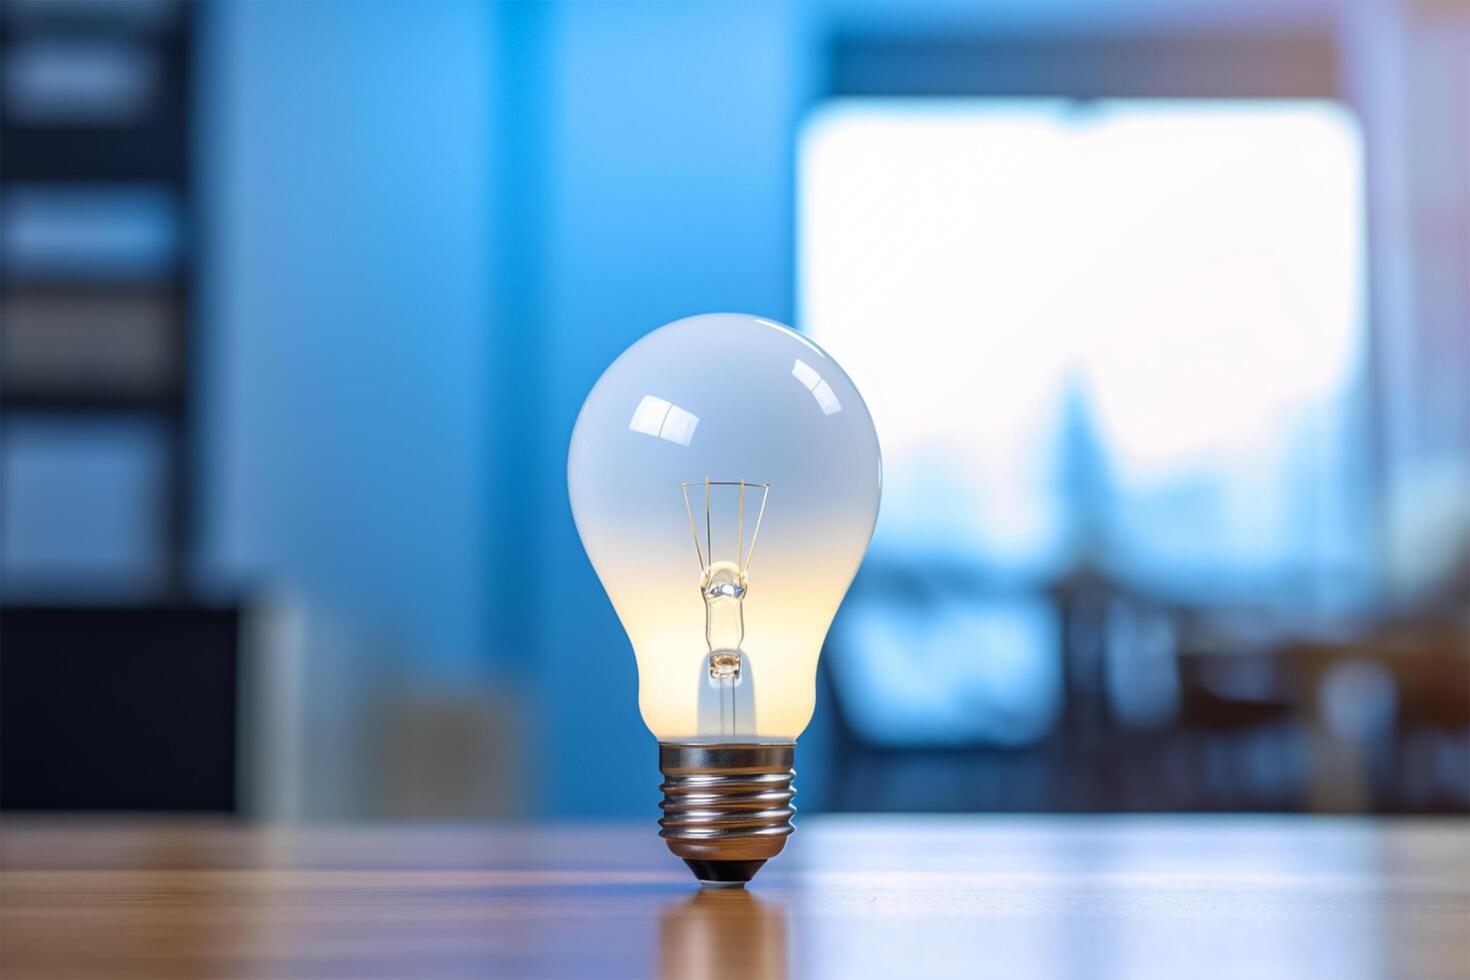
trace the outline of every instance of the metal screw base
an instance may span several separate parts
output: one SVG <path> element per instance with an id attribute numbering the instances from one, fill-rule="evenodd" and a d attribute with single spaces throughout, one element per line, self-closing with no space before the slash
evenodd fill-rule
<path id="1" fill-rule="evenodd" d="M 673 853 L 683 859 L 703 885 L 718 887 L 739 886 L 750 880 L 766 861 L 780 852 L 793 829 L 794 744 L 732 744 L 660 743 L 660 767 L 665 777 L 660 835 Z"/>

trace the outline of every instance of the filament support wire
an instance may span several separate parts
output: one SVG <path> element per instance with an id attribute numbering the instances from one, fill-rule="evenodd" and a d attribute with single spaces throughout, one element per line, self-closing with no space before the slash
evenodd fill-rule
<path id="1" fill-rule="evenodd" d="M 742 480 L 732 481 L 706 479 L 699 482 L 684 482 L 680 484 L 701 571 L 714 564 L 713 517 L 712 489 L 718 487 L 739 487 L 736 563 L 743 575 L 748 571 L 762 525 L 770 488 L 770 483 L 756 483 Z M 743 533 L 747 490 L 760 492 L 760 500 L 749 548 L 747 552 Z M 703 486 L 705 502 L 705 528 L 704 544 L 702 548 L 689 490 Z"/>

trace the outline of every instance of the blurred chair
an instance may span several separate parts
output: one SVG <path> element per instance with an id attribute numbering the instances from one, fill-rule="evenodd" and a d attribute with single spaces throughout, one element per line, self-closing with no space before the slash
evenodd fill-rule
<path id="1" fill-rule="evenodd" d="M 1470 641 L 1464 623 L 1450 619 L 1388 624 L 1362 638 L 1338 642 L 1299 642 L 1282 652 L 1302 699 L 1301 709 L 1313 735 L 1310 809 L 1322 812 L 1462 812 L 1470 800 Z"/>

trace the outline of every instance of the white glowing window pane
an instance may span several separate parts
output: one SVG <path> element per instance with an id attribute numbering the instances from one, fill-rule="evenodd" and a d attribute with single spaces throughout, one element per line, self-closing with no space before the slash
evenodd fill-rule
<path id="1" fill-rule="evenodd" d="M 671 407 L 669 401 L 649 395 L 644 396 L 637 407 L 629 424 L 629 430 L 657 437 Z"/>
<path id="2" fill-rule="evenodd" d="M 698 417 L 664 399 L 649 395 L 643 397 L 636 408 L 628 426 L 630 430 L 665 439 L 683 446 L 689 446 L 699 421 Z"/>
<path id="3" fill-rule="evenodd" d="M 792 373 L 811 393 L 825 415 L 831 415 L 841 411 L 840 401 L 830 387 L 811 366 L 798 358 L 793 365 Z"/>
<path id="4" fill-rule="evenodd" d="M 794 362 L 792 373 L 808 390 L 812 390 L 821 380 L 819 374 L 807 364 L 799 359 Z"/>
<path id="5" fill-rule="evenodd" d="M 659 432 L 660 437 L 685 447 L 689 445 L 699 421 L 698 417 L 677 406 L 671 406 Z"/>
<path id="6" fill-rule="evenodd" d="M 831 415 L 841 411 L 840 402 L 826 381 L 820 381 L 811 391 L 814 397 L 824 414 Z"/>
<path id="7" fill-rule="evenodd" d="M 1357 439 L 1350 422 L 1360 370 L 1363 308 L 1361 150 L 1355 122 L 1339 105 L 1316 101 L 1103 100 L 1083 107 L 1061 100 L 851 99 L 831 103 L 805 127 L 800 157 L 800 326 L 842 360 L 873 415 L 885 453 L 885 499 L 873 552 L 942 552 L 1043 576 L 1064 566 L 1082 533 L 1106 535 L 1113 557 L 1142 569 L 1259 576 L 1268 569 L 1345 567 L 1360 559 L 1350 500 Z"/>

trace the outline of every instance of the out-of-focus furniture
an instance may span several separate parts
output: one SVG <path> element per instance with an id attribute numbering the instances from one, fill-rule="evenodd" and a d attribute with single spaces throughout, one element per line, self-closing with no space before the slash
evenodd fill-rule
<path id="1" fill-rule="evenodd" d="M 1438 743 L 1470 741 L 1470 636 L 1461 622 L 1428 620 L 1407 624 L 1388 624 L 1365 637 L 1343 642 L 1302 642 L 1281 652 L 1314 737 L 1311 808 L 1319 812 L 1462 810 L 1470 796 L 1470 772 L 1458 774 L 1458 786 L 1445 786 L 1451 777 L 1437 771 Z"/>
<path id="2" fill-rule="evenodd" d="M 112 810 L 233 812 L 236 806 L 237 692 L 239 613 L 231 608 L 167 607 L 6 607 L 0 610 L 0 807 L 9 810 Z"/>

